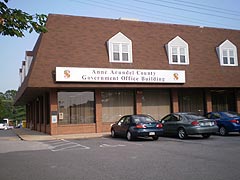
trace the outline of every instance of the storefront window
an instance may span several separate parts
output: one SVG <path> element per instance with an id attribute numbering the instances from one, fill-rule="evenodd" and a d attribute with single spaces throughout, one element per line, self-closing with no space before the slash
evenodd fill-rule
<path id="1" fill-rule="evenodd" d="M 212 107 L 213 111 L 236 111 L 235 97 L 234 92 L 233 90 L 212 90 L 211 97 L 212 95 Z"/>
<path id="2" fill-rule="evenodd" d="M 78 92 L 58 92 L 58 110 L 59 124 L 79 124 L 90 123 L 94 123 L 95 115 L 94 117 L 95 112 L 94 105 L 95 104 L 94 99 L 94 92 L 86 91 L 80 91 Z"/>
<path id="3" fill-rule="evenodd" d="M 124 115 L 129 114 L 133 114 L 134 112 L 134 98 L 133 91 L 128 91 L 112 90 L 108 90 L 106 91 L 102 91 L 101 95 L 102 97 L 102 121 L 105 122 L 114 122 L 118 120 Z"/>
<path id="4" fill-rule="evenodd" d="M 203 99 L 204 101 L 204 95 L 202 90 L 192 89 L 186 90 L 188 89 L 184 89 L 179 91 L 179 111 L 182 112 L 193 112 L 197 113 L 201 115 L 204 115 L 204 104 Z"/>
<path id="5" fill-rule="evenodd" d="M 144 114 L 148 114 L 155 118 L 157 120 L 161 119 L 164 116 L 169 113 L 170 113 L 170 106 L 171 108 L 170 101 L 170 94 L 168 90 L 143 90 L 142 103 L 142 113 Z"/>

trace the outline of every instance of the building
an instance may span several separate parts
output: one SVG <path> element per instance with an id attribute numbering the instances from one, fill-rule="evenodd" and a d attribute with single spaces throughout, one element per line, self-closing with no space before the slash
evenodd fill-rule
<path id="1" fill-rule="evenodd" d="M 15 103 L 17 105 L 26 105 L 27 115 L 27 127 L 32 129 L 50 134 L 93 133 L 106 132 L 110 131 L 110 124 L 118 120 L 122 115 L 135 113 L 151 114 L 154 118 L 159 119 L 169 112 L 186 111 L 192 111 L 202 114 L 214 110 L 228 110 L 240 112 L 240 69 L 239 64 L 240 30 L 236 30 L 156 23 L 115 19 L 108 19 L 49 14 L 47 22 L 48 32 L 40 35 L 33 50 L 26 52 L 26 58 L 20 70 L 20 84 Z"/>

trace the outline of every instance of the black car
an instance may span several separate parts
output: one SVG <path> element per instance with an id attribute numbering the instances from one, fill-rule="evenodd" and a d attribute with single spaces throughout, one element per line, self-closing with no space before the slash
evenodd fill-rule
<path id="1" fill-rule="evenodd" d="M 187 138 L 189 134 L 190 135 L 202 135 L 204 139 L 205 138 L 209 138 L 210 136 L 218 131 L 218 126 L 217 126 L 215 121 L 210 119 L 206 119 L 206 117 L 189 112 L 183 112 L 179 113 L 173 113 L 169 114 L 163 118 L 159 121 L 163 124 L 163 128 L 164 134 L 165 135 L 173 134 L 178 136 L 181 139 Z"/>
<path id="2" fill-rule="evenodd" d="M 152 137 L 154 141 L 155 140 L 158 140 L 159 136 L 163 134 L 162 124 L 154 119 L 154 118 L 148 115 L 126 115 L 122 117 L 121 118 L 118 122 L 114 123 L 111 127 L 111 136 L 114 137 L 119 136 L 126 137 L 129 141 L 134 139 L 138 137 Z"/>

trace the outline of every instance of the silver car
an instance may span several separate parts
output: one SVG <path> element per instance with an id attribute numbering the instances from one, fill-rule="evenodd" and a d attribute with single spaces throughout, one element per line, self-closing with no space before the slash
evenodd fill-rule
<path id="1" fill-rule="evenodd" d="M 203 138 L 209 138 L 210 136 L 218 131 L 218 127 L 216 123 L 216 121 L 210 119 L 206 119 L 206 117 L 189 112 L 181 112 L 177 113 L 172 113 L 162 118 L 160 122 L 163 124 L 163 131 L 164 135 L 168 135 L 170 134 L 177 135 L 180 139 L 184 139 L 188 137 L 188 135 L 202 135 Z"/>

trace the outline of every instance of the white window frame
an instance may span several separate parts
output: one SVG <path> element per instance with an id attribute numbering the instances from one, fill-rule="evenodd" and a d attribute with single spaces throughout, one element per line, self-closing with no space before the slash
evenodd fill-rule
<path id="1" fill-rule="evenodd" d="M 183 39 L 178 36 L 177 36 L 165 45 L 168 57 L 169 63 L 170 64 L 184 65 L 188 65 L 189 63 L 189 52 L 188 45 Z M 181 56 L 184 55 L 185 62 L 181 62 Z M 177 61 L 174 61 L 173 55 L 176 55 L 177 57 Z M 181 54 L 181 49 L 184 49 L 184 54 Z M 177 49 L 176 54 L 174 54 L 175 50 L 174 52 L 173 49 Z"/>
<path id="2" fill-rule="evenodd" d="M 220 46 L 216 48 L 219 60 L 221 66 L 238 66 L 237 49 L 235 45 L 231 42 L 229 40 L 225 40 L 221 45 L 220 43 Z M 233 54 L 231 56 L 231 50 Z M 233 57 L 233 63 L 232 61 L 231 57 L 232 59 Z"/>
<path id="3" fill-rule="evenodd" d="M 120 32 L 119 32 L 111 38 L 109 40 L 107 44 L 108 44 L 109 62 L 120 63 L 132 63 L 132 41 L 123 34 Z M 114 53 L 118 53 L 119 59 L 114 59 Z M 124 54 L 127 54 L 127 60 L 124 59 Z M 126 51 L 124 51 L 124 46 L 128 47 Z M 116 47 L 118 44 L 118 50 L 115 49 L 114 46 Z"/>

